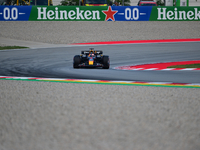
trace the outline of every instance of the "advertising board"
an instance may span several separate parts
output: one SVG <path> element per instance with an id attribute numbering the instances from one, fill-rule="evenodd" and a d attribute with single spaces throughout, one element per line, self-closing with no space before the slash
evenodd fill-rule
<path id="1" fill-rule="evenodd" d="M 93 6 L 89 7 L 85 6 L 0 6 L 0 21 L 200 21 L 200 7 L 167 7 L 145 6 Z"/>

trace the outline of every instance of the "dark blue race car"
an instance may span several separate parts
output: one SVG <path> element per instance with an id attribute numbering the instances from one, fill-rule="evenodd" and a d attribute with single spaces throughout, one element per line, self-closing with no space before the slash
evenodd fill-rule
<path id="1" fill-rule="evenodd" d="M 75 55 L 73 59 L 73 68 L 88 67 L 86 68 L 92 67 L 90 68 L 98 67 L 102 67 L 104 69 L 109 69 L 110 65 L 110 63 L 109 56 L 103 55 L 103 51 L 98 51 L 100 50 L 94 51 L 93 47 L 92 49 L 91 47 L 89 51 L 81 51 L 81 55 Z"/>

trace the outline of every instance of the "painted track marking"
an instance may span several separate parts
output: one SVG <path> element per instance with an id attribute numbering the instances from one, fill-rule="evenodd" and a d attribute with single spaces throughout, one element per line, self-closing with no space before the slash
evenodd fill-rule
<path id="1" fill-rule="evenodd" d="M 131 81 L 119 81 L 101 80 L 93 80 L 75 79 L 70 79 L 52 78 L 46 78 L 28 77 L 16 77 L 4 76 L 0 76 L 0 80 L 10 80 L 27 81 L 34 81 L 53 82 L 70 83 L 74 83 L 91 84 L 98 84 L 115 85 L 119 85 L 136 86 L 146 86 L 163 87 L 171 87 L 188 88 L 200 88 L 200 83 L 181 83 L 163 82 L 149 82 Z"/>

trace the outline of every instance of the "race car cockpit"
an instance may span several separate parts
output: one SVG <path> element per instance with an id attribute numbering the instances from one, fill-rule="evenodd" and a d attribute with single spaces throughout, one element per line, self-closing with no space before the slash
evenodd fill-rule
<path id="1" fill-rule="evenodd" d="M 93 49 L 92 48 L 89 52 L 88 58 L 89 57 L 95 57 L 95 53 Z"/>

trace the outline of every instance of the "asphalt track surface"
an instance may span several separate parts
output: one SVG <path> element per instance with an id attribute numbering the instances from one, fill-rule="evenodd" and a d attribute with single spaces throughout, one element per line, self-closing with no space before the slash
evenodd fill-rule
<path id="1" fill-rule="evenodd" d="M 200 83 L 200 71 L 139 71 L 117 70 L 113 69 L 114 67 L 128 65 L 132 65 L 148 63 L 169 62 L 176 61 L 180 61 L 199 60 L 200 56 L 200 52 L 199 50 L 200 46 L 200 42 L 188 42 L 186 43 L 181 42 L 177 43 L 159 43 L 114 45 L 88 46 L 72 46 L 60 48 L 48 48 L 25 50 L 14 50 L 0 51 L 0 75 L 5 76 L 36 77 L 59 78 L 87 79 L 104 80 L 117 80 L 153 82 L 162 82 L 185 83 Z M 87 50 L 92 47 L 96 50 L 103 50 L 104 54 L 110 56 L 111 65 L 109 69 L 88 69 L 84 68 L 78 69 L 73 69 L 72 64 L 74 55 L 80 54 L 81 50 Z"/>

